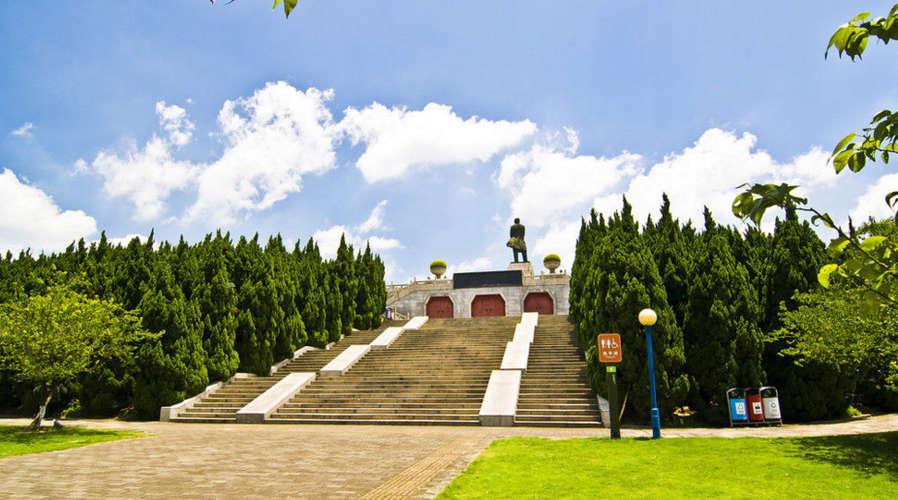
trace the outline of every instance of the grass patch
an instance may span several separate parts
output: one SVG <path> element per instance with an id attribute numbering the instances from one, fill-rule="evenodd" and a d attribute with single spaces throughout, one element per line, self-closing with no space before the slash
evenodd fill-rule
<path id="1" fill-rule="evenodd" d="M 725 439 L 721 438 L 629 439 L 614 441 L 604 438 L 576 439 L 555 441 L 537 438 L 511 438 L 495 441 L 453 481 L 437 499 L 542 499 L 625 498 L 658 499 L 682 498 L 695 499 L 821 499 L 898 498 L 898 432 L 865 435 L 767 439 L 757 438 Z"/>
<path id="2" fill-rule="evenodd" d="M 49 428 L 43 429 L 37 433 L 22 433 L 24 426 L 0 426 L 0 459 L 12 456 L 68 449 L 92 444 L 148 436 L 144 432 L 131 431 L 101 430 L 75 427 Z"/>

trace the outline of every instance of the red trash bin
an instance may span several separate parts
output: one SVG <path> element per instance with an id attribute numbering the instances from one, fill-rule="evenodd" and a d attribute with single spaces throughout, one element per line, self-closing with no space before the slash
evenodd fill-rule
<path id="1" fill-rule="evenodd" d="M 755 388 L 746 388 L 745 392 L 748 414 L 748 418 L 750 422 L 763 422 L 765 418 L 764 414 L 761 394 L 759 389 Z"/>

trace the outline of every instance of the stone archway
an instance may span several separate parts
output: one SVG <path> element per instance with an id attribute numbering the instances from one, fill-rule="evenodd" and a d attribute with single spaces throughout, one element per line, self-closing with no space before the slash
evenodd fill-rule
<path id="1" fill-rule="evenodd" d="M 555 312 L 554 301 L 549 293 L 545 292 L 534 292 L 527 295 L 524 301 L 523 312 L 536 312 L 541 315 L 553 315 Z"/>
<path id="2" fill-rule="evenodd" d="M 498 294 L 491 294 L 489 295 L 479 295 L 474 298 L 471 304 L 471 317 L 485 317 L 506 316 L 505 308 L 506 304 L 504 298 Z"/>
<path id="3" fill-rule="evenodd" d="M 449 297 L 440 296 L 438 297 L 431 297 L 428 302 L 426 308 L 426 315 L 430 318 L 454 318 L 454 309 L 452 301 Z"/>

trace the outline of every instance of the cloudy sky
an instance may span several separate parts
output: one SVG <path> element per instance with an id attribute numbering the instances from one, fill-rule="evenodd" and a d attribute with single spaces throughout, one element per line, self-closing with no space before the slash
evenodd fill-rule
<path id="1" fill-rule="evenodd" d="M 341 233 L 358 246 L 369 242 L 388 264 L 388 282 L 426 277 L 429 262 L 437 257 L 450 263 L 450 271 L 505 269 L 512 253 L 504 245 L 514 216 L 526 225 L 531 261 L 556 252 L 569 270 L 581 216 L 592 208 L 612 214 L 626 194 L 640 220 L 657 213 L 663 192 L 669 193 L 676 216 L 700 222 L 706 204 L 721 222 L 737 224 L 729 209 L 739 183 L 796 181 L 815 206 L 830 211 L 837 220 L 887 215 L 883 194 L 898 187 L 895 168 L 876 164 L 861 174 L 834 175 L 826 158 L 840 139 L 898 100 L 896 48 L 872 44 L 863 63 L 823 57 L 830 33 L 861 10 L 887 14 L 892 2 L 748 1 L 433 1 L 303 0 L 288 20 L 262 0 L 217 1 L 193 0 L 38 2 L 8 2 L 0 14 L 0 250 L 59 251 L 77 238 L 95 242 L 103 229 L 112 240 L 154 232 L 159 239 L 196 241 L 218 228 L 240 235 L 281 233 L 288 242 L 314 237 L 332 255 Z"/>

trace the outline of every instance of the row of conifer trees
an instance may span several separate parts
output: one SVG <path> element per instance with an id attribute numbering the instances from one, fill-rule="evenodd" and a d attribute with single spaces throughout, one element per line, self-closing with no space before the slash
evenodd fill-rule
<path id="1" fill-rule="evenodd" d="M 669 198 L 664 195 L 660 221 L 649 220 L 641 227 L 633 218 L 631 205 L 624 199 L 622 210 L 607 220 L 594 212 L 582 223 L 572 271 L 570 316 L 587 354 L 589 379 L 595 391 L 606 394 L 605 371 L 596 358 L 596 336 L 601 333 L 621 333 L 625 358 L 619 369 L 621 397 L 627 396 L 626 415 L 641 421 L 647 421 L 650 405 L 645 329 L 636 321 L 640 310 L 651 306 L 659 317 L 652 330 L 658 403 L 663 418 L 669 418 L 677 408 L 688 406 L 705 422 L 727 422 L 726 390 L 733 387 L 772 385 L 779 389 L 784 416 L 791 420 L 811 420 L 837 416 L 850 404 L 852 384 L 833 367 L 814 362 L 800 363 L 782 353 L 784 343 L 769 340 L 769 333 L 780 329 L 779 309 L 794 307 L 793 294 L 818 287 L 816 276 L 825 256 L 824 245 L 808 222 L 800 223 L 794 210 L 788 211 L 784 220 L 777 219 L 772 235 L 752 227 L 743 232 L 717 224 L 706 208 L 703 231 L 672 218 Z"/>
<path id="2" fill-rule="evenodd" d="M 130 408 L 140 417 L 156 418 L 160 407 L 170 405 L 202 391 L 212 381 L 225 381 L 239 371 L 267 375 L 273 363 L 291 356 L 295 350 L 307 345 L 322 347 L 353 330 L 379 327 L 386 299 L 383 262 L 367 247 L 358 253 L 342 239 L 334 260 L 323 260 L 314 240 L 287 251 L 280 236 L 271 237 L 263 248 L 257 236 L 233 244 L 228 234 L 215 233 L 197 244 L 154 242 L 152 234 L 144 243 L 135 237 L 127 246 L 109 245 L 104 233 L 99 242 L 88 246 L 82 240 L 62 253 L 32 257 L 27 251 L 0 261 L 0 303 L 39 293 L 62 273 L 84 277 L 83 293 L 115 301 L 126 309 L 138 311 L 144 329 L 162 335 L 138 345 L 132 359 L 105 361 L 64 389 L 56 407 L 73 405 L 88 415 L 109 415 Z M 0 407 L 30 406 L 34 397 L 29 387 L 15 383 L 9 375 L 0 371 Z"/>

